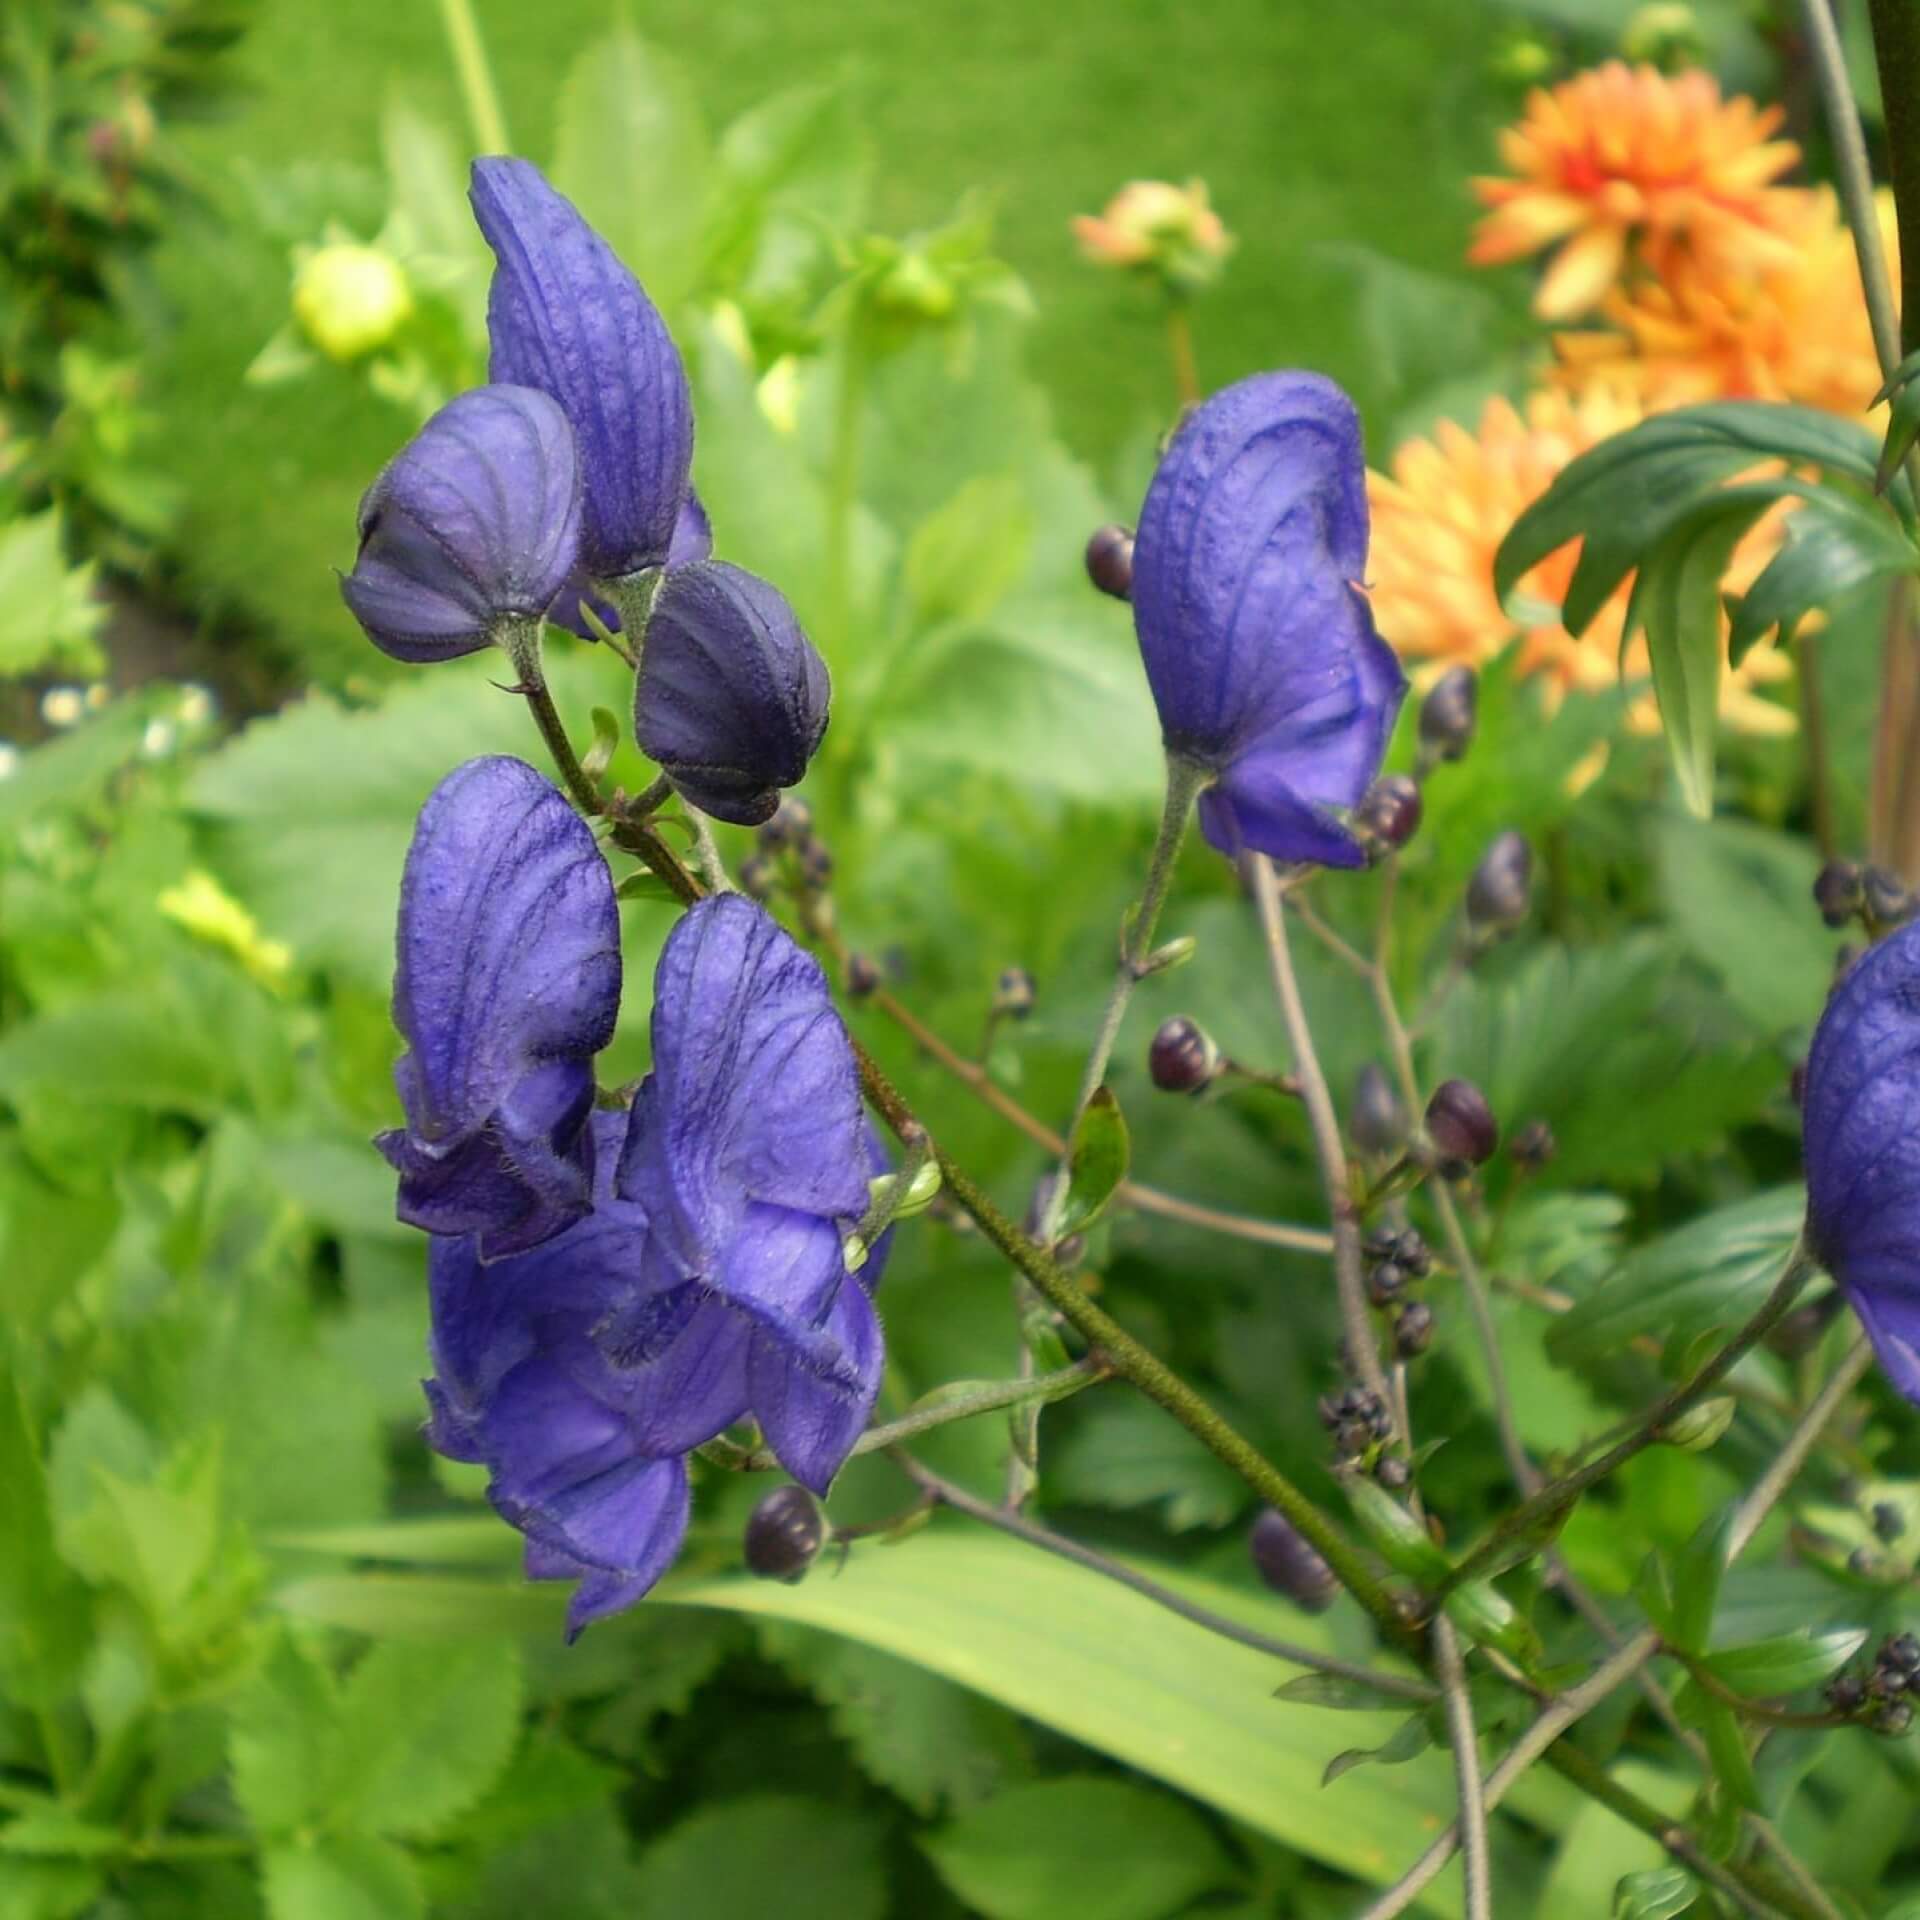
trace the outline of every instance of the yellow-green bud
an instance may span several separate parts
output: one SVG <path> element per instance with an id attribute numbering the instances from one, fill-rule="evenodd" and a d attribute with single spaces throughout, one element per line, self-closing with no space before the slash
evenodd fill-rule
<path id="1" fill-rule="evenodd" d="M 296 271 L 291 305 L 297 322 L 312 344 L 329 358 L 345 364 L 386 345 L 413 312 L 413 298 L 404 270 L 394 258 L 370 246 L 339 242 L 317 248 L 301 261 Z"/>

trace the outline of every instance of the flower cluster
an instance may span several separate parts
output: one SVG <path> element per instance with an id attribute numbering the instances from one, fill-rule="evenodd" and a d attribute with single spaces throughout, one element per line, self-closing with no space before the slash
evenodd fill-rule
<path id="1" fill-rule="evenodd" d="M 432 1445 L 451 1458 L 485 1464 L 494 1506 L 526 1536 L 529 1577 L 575 1579 L 570 1631 L 640 1598 L 674 1560 L 688 1521 L 687 1453 L 751 1414 L 783 1466 L 823 1493 L 866 1424 L 883 1370 L 882 1336 L 869 1296 L 885 1264 L 883 1242 L 850 1280 L 844 1242 L 867 1208 L 869 1176 L 886 1165 L 862 1113 L 856 1065 L 821 970 L 760 907 L 734 894 L 696 905 L 668 938 L 656 971 L 652 1070 L 627 1111 L 595 1110 L 592 1057 L 610 1039 L 621 982 L 611 879 L 589 831 L 555 788 L 521 761 L 490 757 L 457 768 L 422 810 L 403 885 L 394 1015 L 410 1049 L 395 1072 L 408 1125 L 381 1142 L 401 1172 L 401 1215 L 431 1234 Z"/>
<path id="2" fill-rule="evenodd" d="M 1360 424 L 1350 399 L 1331 381 L 1308 372 L 1256 374 L 1216 394 L 1186 419 L 1159 465 L 1143 506 L 1132 555 L 1130 589 L 1140 646 L 1170 759 L 1195 765 L 1209 782 L 1198 802 L 1202 832 L 1222 852 L 1258 851 L 1281 861 L 1354 868 L 1366 864 L 1366 846 L 1346 819 L 1376 777 L 1406 686 L 1395 656 L 1376 631 L 1359 584 L 1367 569 L 1368 509 Z"/>
<path id="3" fill-rule="evenodd" d="M 475 162 L 471 201 L 496 263 L 488 304 L 491 385 L 457 397 L 431 419 L 370 487 L 360 509 L 358 560 L 341 585 L 349 607 L 381 650 L 410 663 L 445 660 L 501 643 L 525 674 L 544 619 L 586 636 L 631 622 L 645 662 L 635 685 L 634 734 L 691 803 L 727 820 L 753 825 L 771 815 L 781 789 L 798 781 L 826 731 L 829 687 L 825 668 L 777 588 L 710 556 L 712 528 L 691 484 L 694 425 L 687 375 L 661 315 L 605 242 L 527 161 L 487 157 Z"/>

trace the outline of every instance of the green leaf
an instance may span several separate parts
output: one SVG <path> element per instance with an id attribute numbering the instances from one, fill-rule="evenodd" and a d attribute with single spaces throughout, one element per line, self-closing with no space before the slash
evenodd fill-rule
<path id="1" fill-rule="evenodd" d="M 1920 553 L 1891 511 L 1834 487 L 1812 488 L 1787 521 L 1784 542 L 1743 596 L 1733 603 L 1728 645 L 1730 661 L 1736 666 L 1764 635 L 1777 627 L 1784 642 L 1810 612 L 1825 609 L 1873 580 L 1897 576 L 1920 568 Z M 1915 408 L 1920 410 L 1920 390 L 1913 390 Z"/>
<path id="2" fill-rule="evenodd" d="M 1892 401 L 1877 470 L 1876 487 L 1884 492 L 1920 436 L 1920 387 L 1915 386 L 1915 376 L 1920 373 L 1920 353 L 1906 355 L 1869 403 L 1874 407 Z"/>
<path id="3" fill-rule="evenodd" d="M 274 1634 L 258 1669 L 229 1705 L 229 1758 L 234 1796 L 257 1832 L 266 1837 L 298 1829 L 325 1813 L 333 1776 L 335 1689 L 326 1667 L 292 1636 Z"/>
<path id="4" fill-rule="evenodd" d="M 1809 909 L 1812 884 L 1821 862 L 1812 845 L 1796 837 L 1737 820 L 1695 821 L 1676 814 L 1660 819 L 1655 829 L 1661 901 L 1671 927 L 1686 947 L 1719 981 L 1728 999 L 1769 1036 L 1807 1027 L 1818 1016 L 1832 977 L 1836 938 Z"/>
<path id="5" fill-rule="evenodd" d="M 128 1837 L 117 1828 L 85 1820 L 64 1807 L 55 1806 L 23 1812 L 0 1827 L 0 1853 L 39 1857 L 104 1858 L 127 1851 Z"/>
<path id="6" fill-rule="evenodd" d="M 1691 812 L 1703 819 L 1711 815 L 1722 644 L 1720 583 L 1732 553 L 1756 519 L 1778 495 L 1778 487 L 1753 486 L 1728 489 L 1672 527 L 1642 559 L 1626 617 L 1625 637 L 1645 627 L 1656 699 L 1683 800 Z"/>
<path id="7" fill-rule="evenodd" d="M 1810 1629 L 1707 1653 L 1701 1663 L 1726 1686 L 1750 1698 L 1770 1698 L 1793 1694 L 1821 1684 L 1857 1653 L 1870 1636 L 1867 1628 L 1815 1632 Z"/>
<path id="8" fill-rule="evenodd" d="M 573 61 L 561 91 L 551 179 L 645 285 L 656 304 L 669 313 L 693 290 L 700 265 L 711 162 L 709 138 L 694 88 L 680 63 L 659 52 L 624 25 L 586 47 Z"/>
<path id="9" fill-rule="evenodd" d="M 1805 1193 L 1798 1186 L 1765 1190 L 1707 1214 L 1635 1250 L 1611 1278 L 1546 1330 L 1548 1351 L 1564 1364 L 1588 1361 L 1619 1352 L 1641 1333 L 1686 1340 L 1710 1329 L 1737 1325 L 1756 1310 L 1777 1278 L 1805 1217 Z"/>
<path id="10" fill-rule="evenodd" d="M 334 1626 L 380 1638 L 428 1638 L 477 1635 L 491 1637 L 523 1633 L 558 1634 L 564 1623 L 565 1595 L 550 1588 L 451 1576 L 407 1576 L 373 1573 L 317 1576 L 293 1582 L 279 1592 L 275 1603 L 290 1618 Z"/>
<path id="11" fill-rule="evenodd" d="M 521 1691 L 519 1663 L 512 1643 L 480 1640 L 436 1646 L 397 1642 L 377 1643 L 361 1660 L 342 1691 L 339 1721 L 340 1760 L 334 1811 L 338 1818 L 365 1832 L 417 1837 L 438 1830 L 484 1795 L 505 1768 L 518 1732 Z"/>
<path id="12" fill-rule="evenodd" d="M 883 1854 L 885 1830 L 869 1815 L 800 1795 L 754 1794 L 710 1804 L 682 1821 L 648 1849 L 641 1860 L 634 1920 L 733 1920 L 765 1910 L 773 1893 L 782 1920 L 883 1920 L 889 1909 Z"/>
<path id="13" fill-rule="evenodd" d="M 1744 1729 L 1734 1711 L 1722 1702 L 1701 1697 L 1697 1717 L 1716 1779 L 1734 1804 L 1758 1813 L 1764 1810 Z"/>
<path id="14" fill-rule="evenodd" d="M 1672 1574 L 1674 1609 L 1668 1636 L 1683 1652 L 1703 1653 L 1710 1637 L 1727 1559 L 1727 1537 L 1736 1512 L 1730 1503 L 1702 1524 L 1674 1559 Z"/>
<path id="15" fill-rule="evenodd" d="M 51 1707 L 69 1694 L 88 1641 L 88 1605 L 85 1591 L 56 1554 L 46 1475 L 18 1382 L 0 1350 L 0 1695 L 25 1704 Z"/>
<path id="16" fill-rule="evenodd" d="M 139 697 L 118 699 L 100 716 L 27 752 L 8 779 L 0 782 L 0 834 L 14 834 L 30 818 L 88 803 L 112 775 L 137 755 L 151 710 Z"/>
<path id="17" fill-rule="evenodd" d="M 85 675 L 99 674 L 105 665 L 95 637 L 106 616 L 105 604 L 95 595 L 95 569 L 91 563 L 72 568 L 67 564 L 61 513 L 53 508 L 0 523 L 0 680 L 41 672 L 62 670 Z"/>
<path id="18" fill-rule="evenodd" d="M 1435 1542 L 1423 1521 L 1377 1482 L 1363 1474 L 1352 1473 L 1342 1482 L 1350 1507 L 1368 1539 L 1395 1569 L 1429 1585 L 1444 1580 L 1452 1569 L 1446 1552 Z"/>
<path id="19" fill-rule="evenodd" d="M 990 614 L 1026 570 L 1034 526 L 1023 488 L 1013 474 L 991 474 L 968 479 L 945 505 L 914 529 L 904 556 L 904 581 L 916 625 L 929 627 L 945 621 L 977 622 Z"/>
<path id="20" fill-rule="evenodd" d="M 1244 1510 L 1250 1498 L 1241 1481 L 1193 1437 L 1138 1395 L 1117 1395 L 1081 1403 L 1044 1456 L 1044 1476 L 1049 1497 L 1065 1502 L 1126 1510 L 1162 1501 L 1165 1523 L 1175 1531 L 1226 1524 Z"/>
<path id="21" fill-rule="evenodd" d="M 1069 1181 L 1059 1229 L 1061 1238 L 1083 1231 L 1102 1215 L 1116 1190 L 1126 1178 L 1130 1156 L 1129 1130 L 1117 1099 L 1107 1086 L 1098 1087 L 1075 1126 L 1069 1145 Z"/>
<path id="22" fill-rule="evenodd" d="M 680 905 L 679 896 L 668 882 L 650 869 L 642 868 L 626 875 L 620 880 L 616 888 L 616 896 L 619 900 Z"/>
<path id="23" fill-rule="evenodd" d="M 300 1531 L 267 1536 L 265 1544 L 295 1551 L 337 1554 L 343 1558 L 374 1560 L 421 1566 L 516 1566 L 521 1562 L 524 1544 L 520 1535 L 490 1512 L 483 1517 L 449 1517 Z"/>
<path id="24" fill-rule="evenodd" d="M 98 1911 L 96 1903 L 106 1884 L 103 1869 L 83 1861 L 24 1858 L 0 1858 L 0 1911 L 11 1920 L 77 1920 L 77 1916 Z"/>
<path id="25" fill-rule="evenodd" d="M 863 1770 L 924 1817 L 970 1808 L 1004 1790 L 1008 1782 L 1030 1771 L 1019 1723 L 1001 1708 L 919 1666 L 826 1633 L 781 1622 L 765 1622 L 760 1629 L 763 1650 L 826 1705 L 835 1732 L 851 1746 Z"/>
<path id="26" fill-rule="evenodd" d="M 1231 1871 L 1216 1839 L 1192 1811 L 1173 1798 L 1129 1781 L 1069 1777 L 1010 1789 L 921 1842 L 949 1887 L 968 1909 L 994 1920 L 1162 1920 L 1228 1880 Z"/>
<path id="27" fill-rule="evenodd" d="M 1416 1713 L 1403 1721 L 1389 1740 L 1373 1748 L 1349 1748 L 1333 1756 L 1324 1769 L 1321 1785 L 1325 1788 L 1357 1768 L 1370 1765 L 1399 1766 L 1419 1758 L 1434 1744 L 1425 1714 Z"/>
<path id="28" fill-rule="evenodd" d="M 1274 1690 L 1275 1700 L 1339 1711 L 1391 1712 L 1404 1707 L 1404 1697 L 1347 1677 L 1328 1673 L 1305 1672 Z"/>
<path id="29" fill-rule="evenodd" d="M 1699 1897 L 1700 1885 L 1689 1872 L 1676 1866 L 1642 1870 L 1622 1876 L 1615 1890 L 1612 1909 L 1613 1920 L 1671 1920 L 1690 1909 Z"/>
<path id="30" fill-rule="evenodd" d="M 275 1847 L 263 1856 L 262 1869 L 269 1920 L 422 1920 L 427 1908 L 409 1857 L 386 1841 L 364 1834 L 344 1834 Z"/>

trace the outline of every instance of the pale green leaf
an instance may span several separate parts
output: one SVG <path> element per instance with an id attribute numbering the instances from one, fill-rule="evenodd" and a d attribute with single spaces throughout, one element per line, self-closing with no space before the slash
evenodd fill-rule
<path id="1" fill-rule="evenodd" d="M 1012 474 L 990 474 L 969 479 L 947 503 L 914 530 L 904 555 L 904 578 L 916 623 L 928 627 L 948 620 L 976 621 L 990 614 L 1024 572 L 1033 535 L 1032 517 L 1019 481 Z"/>
<path id="2" fill-rule="evenodd" d="M 361 1833 L 325 1837 L 310 1844 L 286 1844 L 266 1852 L 262 1864 L 269 1920 L 423 1920 L 425 1903 L 413 1865 L 406 1855 L 388 1842 Z"/>
<path id="3" fill-rule="evenodd" d="M 0 679 L 58 669 L 93 676 L 105 666 L 95 637 L 107 613 L 104 604 L 95 596 L 93 564 L 69 567 L 65 556 L 62 517 L 56 508 L 0 523 Z"/>
<path id="4" fill-rule="evenodd" d="M 1125 1117 L 1110 1088 L 1098 1087 L 1075 1126 L 1069 1145 L 1068 1188 L 1059 1228 L 1061 1238 L 1085 1230 L 1101 1217 L 1116 1190 L 1126 1178 L 1130 1156 L 1130 1141 Z"/>
<path id="5" fill-rule="evenodd" d="M 274 1635 L 259 1666 L 229 1706 L 229 1754 L 233 1794 L 258 1833 L 269 1837 L 301 1827 L 325 1811 L 335 1751 L 336 1694 L 329 1673 L 317 1658 L 287 1634 Z"/>

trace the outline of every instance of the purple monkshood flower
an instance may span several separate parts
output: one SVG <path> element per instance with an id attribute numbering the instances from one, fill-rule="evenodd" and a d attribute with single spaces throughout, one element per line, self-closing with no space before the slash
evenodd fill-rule
<path id="1" fill-rule="evenodd" d="M 1358 582 L 1364 574 L 1369 532 L 1359 417 L 1333 382 L 1306 372 L 1255 375 L 1213 396 L 1183 423 L 1159 465 L 1142 510 L 1133 556 L 1132 603 L 1143 658 L 1169 755 L 1195 763 L 1213 779 L 1198 802 L 1203 833 L 1222 852 L 1261 851 L 1278 860 L 1357 868 L 1366 850 L 1337 813 L 1356 805 L 1377 774 L 1406 686 L 1397 659 L 1376 632 Z"/>
<path id="2" fill-rule="evenodd" d="M 581 535 L 582 487 L 573 434 L 561 409 L 545 394 L 523 386 L 493 385 L 465 393 L 441 408 L 375 480 L 360 503 L 358 558 L 340 585 L 348 605 L 377 646 L 395 658 L 418 663 L 454 658 L 488 646 L 507 623 L 537 621 L 576 565 Z"/>
<path id="3" fill-rule="evenodd" d="M 1839 1284 L 1872 1340 L 1880 1365 L 1903 1396 L 1920 1404 L 1920 1116 L 1920 921 L 1888 935 L 1853 965 L 1834 993 L 1816 1029 L 1806 1067 L 1803 1118 L 1810 1251 Z"/>
<path id="4" fill-rule="evenodd" d="M 633 275 L 572 205 L 526 160 L 489 156 L 473 163 L 470 197 L 479 226 L 497 259 L 488 304 L 491 378 L 541 389 L 559 403 L 574 430 L 585 485 L 581 565 L 589 579 L 614 580 L 665 563 L 687 495 L 693 442 L 692 402 L 684 367 L 660 314 Z"/>
<path id="5" fill-rule="evenodd" d="M 549 620 L 586 640 L 598 638 L 579 609 L 584 601 L 607 631 L 618 633 L 623 629 L 620 611 L 600 593 L 595 592 L 583 570 L 572 576 L 557 595 L 548 611 Z M 708 559 L 713 546 L 711 521 L 697 493 L 690 488 L 677 519 L 664 564 L 669 570 Z"/>
<path id="6" fill-rule="evenodd" d="M 662 767 L 689 802 L 715 818 L 741 825 L 760 825 L 776 810 L 781 789 L 800 781 L 827 728 L 829 691 L 828 671 L 778 589 L 738 567 L 711 561 L 669 569 L 652 607 L 635 692 L 635 739 L 641 750 Z"/>
<path id="7" fill-rule="evenodd" d="M 436 1235 L 475 1235 L 478 1257 L 493 1260 L 535 1246 L 580 1218 L 591 1205 L 593 1059 L 612 1038 L 621 984 L 620 932 L 611 876 L 589 828 L 548 780 L 516 758 L 490 757 L 468 761 L 441 781 L 422 809 L 405 866 L 399 910 L 393 1016 L 409 1048 L 394 1069 L 407 1123 L 377 1141 L 399 1173 L 399 1218 Z"/>

